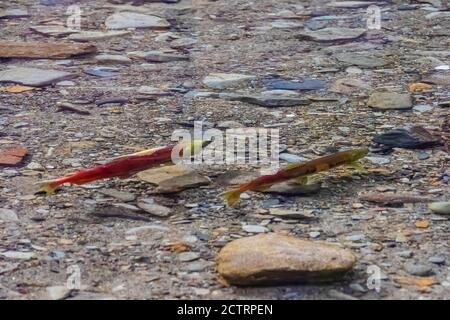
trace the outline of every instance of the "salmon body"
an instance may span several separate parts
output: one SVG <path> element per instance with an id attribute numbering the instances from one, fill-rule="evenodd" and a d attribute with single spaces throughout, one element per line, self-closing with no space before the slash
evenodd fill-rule
<path id="1" fill-rule="evenodd" d="M 41 184 L 41 189 L 48 194 L 52 193 L 60 186 L 65 183 L 80 185 L 103 179 L 118 177 L 119 178 L 127 178 L 138 172 L 149 169 L 156 166 L 170 162 L 173 146 L 166 147 L 153 149 L 127 156 L 120 157 L 108 163 L 81 170 L 54 180 L 44 181 Z"/>
<path id="2" fill-rule="evenodd" d="M 289 165 L 285 168 L 281 169 L 274 174 L 261 176 L 247 183 L 241 185 L 237 188 L 224 193 L 223 195 L 229 206 L 235 205 L 239 200 L 240 194 L 246 191 L 260 189 L 268 187 L 274 184 L 302 177 L 304 177 L 324 171 L 343 165 L 350 164 L 357 161 L 367 155 L 368 151 L 367 149 L 356 149 L 336 153 L 303 163 L 298 163 Z"/>
<path id="3" fill-rule="evenodd" d="M 60 185 L 67 183 L 78 185 L 89 183 L 97 180 L 117 177 L 120 178 L 127 178 L 139 172 L 164 164 L 172 163 L 173 156 L 184 156 L 182 155 L 192 156 L 202 150 L 202 147 L 209 142 L 199 140 L 188 140 L 188 142 L 183 142 L 173 145 L 145 150 L 132 154 L 118 157 L 107 163 L 78 171 L 74 173 L 56 179 L 40 182 L 41 190 L 51 195 Z"/>

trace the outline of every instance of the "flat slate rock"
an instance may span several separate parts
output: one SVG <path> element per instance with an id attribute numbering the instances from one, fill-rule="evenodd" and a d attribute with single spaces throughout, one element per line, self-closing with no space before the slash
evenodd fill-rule
<path id="1" fill-rule="evenodd" d="M 339 53 L 334 56 L 337 60 L 347 65 L 354 65 L 359 67 L 368 68 L 373 68 L 386 66 L 389 63 L 385 60 L 362 53 L 355 53 L 351 52 L 347 53 Z"/>
<path id="2" fill-rule="evenodd" d="M 356 39 L 360 37 L 366 33 L 366 29 L 360 28 L 348 28 L 331 27 L 313 31 L 309 30 L 305 30 L 296 35 L 301 39 L 306 39 L 314 41 L 322 42 L 326 42 L 342 40 L 351 40 Z"/>
<path id="3" fill-rule="evenodd" d="M 108 17 L 105 22 L 107 29 L 116 29 L 139 28 L 164 29 L 170 28 L 170 23 L 166 20 L 157 16 L 133 12 L 118 12 Z"/>
<path id="4" fill-rule="evenodd" d="M 373 138 L 373 142 L 383 145 L 390 148 L 398 148 L 417 149 L 426 148 L 434 146 L 441 144 L 440 140 L 432 136 L 427 130 L 419 126 L 415 126 L 407 129 L 404 128 L 394 129 L 382 134 L 378 135 Z"/>
<path id="5" fill-rule="evenodd" d="M 93 53 L 97 52 L 97 48 L 91 44 L 81 44 L 66 42 L 34 42 L 0 41 L 0 58 L 24 58 L 47 59 L 64 59 L 75 56 Z"/>
<path id="6" fill-rule="evenodd" d="M 243 286 L 256 285 L 274 285 L 300 283 L 318 283 L 339 280 L 354 266 L 356 259 L 353 253 L 334 244 L 301 240 L 291 236 L 280 235 L 275 233 L 266 233 L 231 241 L 219 252 L 217 260 L 217 268 L 220 275 L 230 284 Z"/>
<path id="7" fill-rule="evenodd" d="M 375 92 L 371 94 L 367 103 L 368 106 L 375 109 L 386 110 L 400 110 L 411 109 L 413 106 L 412 98 L 410 94 L 405 93 L 385 92 Z"/>
<path id="8" fill-rule="evenodd" d="M 122 30 L 119 31 L 82 31 L 78 33 L 74 34 L 72 34 L 67 38 L 70 40 L 81 42 L 97 41 L 100 40 L 108 39 L 116 37 L 119 37 L 131 34 L 132 33 L 130 31 Z"/>
<path id="9" fill-rule="evenodd" d="M 77 31 L 63 26 L 55 25 L 40 25 L 36 26 L 31 26 L 30 29 L 40 34 L 51 36 L 60 37 L 79 32 Z"/>
<path id="10" fill-rule="evenodd" d="M 445 215 L 450 215 L 450 202 L 432 202 L 434 203 L 430 203 L 428 206 L 433 213 Z"/>
<path id="11" fill-rule="evenodd" d="M 291 182 L 286 182 L 279 183 L 272 185 L 270 188 L 260 191 L 264 193 L 280 194 L 293 196 L 294 195 L 298 195 L 302 196 L 307 195 L 314 194 L 320 191 L 321 187 L 321 183 L 301 184 Z"/>
<path id="12" fill-rule="evenodd" d="M 0 19 L 17 18 L 28 17 L 30 16 L 27 10 L 21 9 L 7 9 L 3 10 L 0 10 Z"/>
<path id="13" fill-rule="evenodd" d="M 314 79 L 305 79 L 301 81 L 294 81 L 278 79 L 272 79 L 267 81 L 266 82 L 266 88 L 273 90 L 320 90 L 326 88 L 327 83 L 325 81 Z"/>
<path id="14" fill-rule="evenodd" d="M 450 72 L 436 72 L 436 73 L 425 76 L 422 80 L 422 82 L 431 83 L 431 84 L 440 85 L 448 87 L 450 87 Z"/>
<path id="15" fill-rule="evenodd" d="M 0 82 L 9 82 L 16 83 L 28 86 L 40 87 L 48 85 L 76 77 L 76 75 L 66 72 L 55 70 L 47 70 L 34 68 L 22 67 L 12 67 L 7 69 L 0 72 Z"/>
<path id="16" fill-rule="evenodd" d="M 277 29 L 290 29 L 301 28 L 303 27 L 303 23 L 298 22 L 289 20 L 287 20 L 279 19 L 281 20 L 277 20 L 271 23 L 271 27 Z"/>
<path id="17" fill-rule="evenodd" d="M 32 259 L 35 255 L 35 253 L 31 252 L 10 251 L 9 251 L 4 252 L 0 253 L 0 255 L 7 259 L 24 260 L 28 260 Z"/>
<path id="18" fill-rule="evenodd" d="M 219 89 L 223 89 L 243 84 L 247 83 L 252 80 L 256 79 L 256 77 L 251 75 L 240 74 L 232 73 L 229 74 L 225 73 L 211 73 L 203 79 L 203 84 L 210 88 Z"/>
<path id="19" fill-rule="evenodd" d="M 272 108 L 277 107 L 290 107 L 303 105 L 307 105 L 311 103 L 309 99 L 300 97 L 299 95 L 294 92 L 287 90 L 268 90 L 270 91 L 265 91 L 258 94 L 249 94 L 227 93 L 223 93 L 219 94 L 219 97 L 227 100 L 234 101 L 240 101 L 264 107 L 268 107 Z"/>
<path id="20" fill-rule="evenodd" d="M 83 72 L 89 75 L 95 76 L 97 77 L 106 78 L 118 76 L 120 71 L 118 68 L 108 67 L 104 67 L 94 66 L 96 67 L 87 68 L 83 70 Z"/>
<path id="21" fill-rule="evenodd" d="M 137 174 L 138 179 L 158 186 L 154 192 L 155 193 L 175 193 L 187 189 L 209 184 L 210 180 L 196 172 L 187 166 L 179 165 L 173 165 L 171 166 L 164 166 L 159 168 L 155 168 L 143 171 Z"/>
<path id="22" fill-rule="evenodd" d="M 143 210 L 151 215 L 159 217 L 164 218 L 168 217 L 171 213 L 172 210 L 170 208 L 154 203 L 154 201 L 148 201 L 144 200 L 138 202 L 137 206 Z"/>
<path id="23" fill-rule="evenodd" d="M 158 62 L 160 63 L 176 61 L 185 61 L 189 60 L 189 56 L 184 54 L 180 54 L 175 51 L 171 52 L 166 52 L 162 51 L 152 50 L 153 51 L 142 52 L 144 51 L 130 52 L 129 51 L 128 56 L 132 58 L 137 58 L 144 59 L 151 62 Z"/>
<path id="24" fill-rule="evenodd" d="M 98 63 L 109 64 L 123 64 L 127 65 L 132 63 L 131 59 L 126 56 L 113 54 L 101 54 L 94 57 L 94 58 Z"/>
<path id="25" fill-rule="evenodd" d="M 326 28 L 329 24 L 330 22 L 326 20 L 308 19 L 310 20 L 306 21 L 305 25 L 309 30 L 314 31 Z"/>
<path id="26" fill-rule="evenodd" d="M 359 79 L 353 78 L 343 78 L 341 79 L 337 79 L 330 87 L 329 91 L 332 92 L 344 94 L 351 94 L 363 91 L 371 90 L 371 86 L 363 81 Z"/>
<path id="27" fill-rule="evenodd" d="M 0 208 L 0 219 L 1 221 L 10 222 L 19 222 L 19 219 L 16 213 L 12 210 L 4 208 Z"/>
<path id="28" fill-rule="evenodd" d="M 380 3 L 384 3 L 384 1 L 332 1 L 327 4 L 327 6 L 335 8 L 350 8 L 348 9 L 355 8 L 353 9 L 360 8 L 364 8 L 373 5 L 379 5 Z"/>

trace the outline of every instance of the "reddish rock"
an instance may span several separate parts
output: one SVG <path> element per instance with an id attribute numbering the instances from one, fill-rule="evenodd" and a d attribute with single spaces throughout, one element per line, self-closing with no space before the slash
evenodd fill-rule
<path id="1" fill-rule="evenodd" d="M 97 52 L 97 48 L 93 45 L 89 43 L 52 42 L 24 42 L 4 41 L 0 41 L 0 57 L 5 58 L 25 58 L 48 59 L 63 59 L 79 55 L 88 54 Z"/>
<path id="2" fill-rule="evenodd" d="M 25 147 L 21 146 L 14 146 L 7 149 L 3 150 L 0 151 L 0 165 L 3 166 L 14 166 L 19 164 L 27 153 L 27 149 Z"/>

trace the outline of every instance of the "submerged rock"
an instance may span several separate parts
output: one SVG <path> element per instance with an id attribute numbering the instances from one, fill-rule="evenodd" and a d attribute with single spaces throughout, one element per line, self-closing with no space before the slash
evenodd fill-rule
<path id="1" fill-rule="evenodd" d="M 85 42 L 101 40 L 113 38 L 131 34 L 131 33 L 132 32 L 124 30 L 126 31 L 79 31 L 81 32 L 74 34 L 72 34 L 67 38 L 74 41 Z"/>
<path id="2" fill-rule="evenodd" d="M 256 77 L 251 75 L 237 74 L 233 73 L 229 74 L 221 73 L 211 73 L 203 79 L 203 83 L 208 87 L 216 89 L 223 89 L 246 83 L 252 80 L 256 79 Z"/>
<path id="3" fill-rule="evenodd" d="M 55 70 L 46 70 L 34 68 L 22 67 L 10 67 L 10 68 L 0 72 L 0 82 L 9 82 L 16 83 L 29 86 L 34 86 L 39 87 L 49 85 L 61 81 L 69 79 L 76 77 L 76 75 L 66 72 Z"/>
<path id="4" fill-rule="evenodd" d="M 326 82 L 321 80 L 313 79 L 305 79 L 301 81 L 293 81 L 278 79 L 273 79 L 266 82 L 267 88 L 273 90 L 318 90 L 326 88 Z"/>
<path id="5" fill-rule="evenodd" d="M 311 103 L 310 99 L 303 98 L 296 93 L 289 90 L 272 90 L 268 91 L 265 91 L 258 94 L 250 94 L 228 93 L 221 93 L 219 97 L 227 100 L 236 101 L 240 101 L 261 106 L 266 107 L 290 107 L 294 106 L 307 105 Z"/>
<path id="6" fill-rule="evenodd" d="M 374 92 L 369 98 L 367 105 L 372 108 L 376 109 L 385 110 L 400 110 L 411 109 L 413 106 L 412 99 L 410 94 L 403 94 L 391 92 Z"/>
<path id="7" fill-rule="evenodd" d="M 291 182 L 287 181 L 287 182 L 280 183 L 272 185 L 269 189 L 260 191 L 264 193 L 269 193 L 289 195 L 305 195 L 314 194 L 320 191 L 321 187 L 321 183 L 301 184 Z"/>
<path id="8" fill-rule="evenodd" d="M 330 27 L 314 31 L 306 30 L 299 33 L 297 37 L 301 39 L 306 39 L 321 42 L 327 42 L 341 40 L 350 40 L 358 38 L 365 34 L 366 29 L 360 28 Z"/>
<path id="9" fill-rule="evenodd" d="M 347 65 L 353 65 L 365 68 L 373 68 L 386 66 L 388 63 L 387 61 L 367 54 L 359 53 L 347 52 L 343 52 L 345 53 L 336 54 L 335 57 L 337 60 Z"/>
<path id="10" fill-rule="evenodd" d="M 55 42 L 43 42 L 31 41 L 27 42 L 15 41 L 0 41 L 0 58 L 22 58 L 45 59 L 63 59 L 75 56 L 88 54 L 97 52 L 97 48 L 93 44 L 85 43 Z"/>
<path id="11" fill-rule="evenodd" d="M 11 222 L 18 222 L 19 220 L 17 215 L 15 211 L 9 209 L 1 208 L 0 209 L 0 221 Z"/>
<path id="12" fill-rule="evenodd" d="M 133 12 L 118 12 L 110 16 L 106 19 L 105 24 L 108 29 L 116 29 L 139 28 L 162 29 L 166 29 L 170 27 L 170 23 L 166 20 L 157 16 Z"/>
<path id="13" fill-rule="evenodd" d="M 383 145 L 390 148 L 398 147 L 396 148 L 418 149 L 430 147 L 441 144 L 440 140 L 432 136 L 427 130 L 419 126 L 415 126 L 410 128 L 405 129 L 405 128 L 394 129 L 392 130 L 374 137 L 373 142 Z"/>
<path id="14" fill-rule="evenodd" d="M 175 193 L 190 188 L 206 185 L 210 183 L 210 180 L 186 166 L 178 165 L 166 166 L 160 168 L 156 168 L 143 171 L 137 174 L 137 176 L 140 180 L 154 184 L 158 186 L 154 193 Z"/>
<path id="15" fill-rule="evenodd" d="M 151 62 L 160 62 L 158 63 L 177 61 L 185 61 L 189 60 L 189 56 L 182 54 L 180 54 L 174 51 L 161 51 L 151 50 L 153 51 L 149 51 L 145 52 L 143 51 L 129 52 L 128 55 L 129 57 L 134 58 L 144 59 Z"/>
<path id="16" fill-rule="evenodd" d="M 431 211 L 437 214 L 450 215 L 450 202 L 433 202 L 428 205 Z"/>
<path id="17" fill-rule="evenodd" d="M 335 281 L 340 279 L 355 265 L 356 259 L 352 252 L 333 244 L 301 240 L 294 237 L 268 233 L 239 239 L 228 243 L 220 252 L 217 259 L 218 271 L 223 278 L 231 284 L 238 285 L 271 285 Z"/>

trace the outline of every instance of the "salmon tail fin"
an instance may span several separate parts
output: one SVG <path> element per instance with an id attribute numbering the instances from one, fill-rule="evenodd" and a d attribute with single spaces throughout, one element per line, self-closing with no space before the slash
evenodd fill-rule
<path id="1" fill-rule="evenodd" d="M 224 198 L 227 203 L 228 206 L 232 207 L 236 205 L 240 198 L 240 196 L 242 192 L 240 189 L 232 189 L 234 190 L 227 191 L 221 194 Z"/>
<path id="2" fill-rule="evenodd" d="M 55 190 L 59 187 L 59 184 L 55 183 L 55 181 L 53 180 L 49 180 L 45 181 L 42 181 L 40 184 L 40 191 L 44 192 L 48 195 L 49 195 L 53 194 Z"/>

